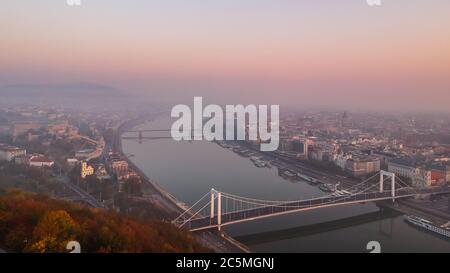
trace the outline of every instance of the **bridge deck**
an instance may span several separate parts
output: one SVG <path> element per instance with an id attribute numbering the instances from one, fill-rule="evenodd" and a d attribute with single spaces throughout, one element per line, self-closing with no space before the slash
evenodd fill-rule
<path id="1" fill-rule="evenodd" d="M 335 197 L 326 196 L 328 197 L 300 201 L 288 202 L 281 204 L 243 210 L 230 212 L 221 214 L 221 222 L 220 226 L 224 226 L 237 223 L 279 215 L 314 209 L 337 206 L 349 204 L 361 203 L 393 199 L 390 192 L 375 192 L 371 193 L 365 193 Z M 182 226 L 192 231 L 201 230 L 218 227 L 218 217 L 216 216 L 212 218 L 208 216 L 191 219 Z M 396 199 L 404 198 L 422 194 L 450 193 L 450 188 L 445 189 L 424 189 L 419 191 L 410 189 L 399 189 L 395 198 Z"/>

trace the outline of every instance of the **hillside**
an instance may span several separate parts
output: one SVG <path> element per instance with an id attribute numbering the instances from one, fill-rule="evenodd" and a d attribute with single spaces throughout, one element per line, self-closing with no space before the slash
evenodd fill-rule
<path id="1" fill-rule="evenodd" d="M 206 252 L 209 250 L 197 243 L 191 234 L 177 229 L 170 224 L 161 222 L 129 217 L 110 211 L 105 211 L 89 208 L 73 203 L 52 199 L 44 195 L 30 193 L 19 190 L 0 191 L 0 245 L 11 251 L 18 252 L 66 252 L 65 247 L 68 241 L 75 240 L 80 242 L 82 252 Z"/>

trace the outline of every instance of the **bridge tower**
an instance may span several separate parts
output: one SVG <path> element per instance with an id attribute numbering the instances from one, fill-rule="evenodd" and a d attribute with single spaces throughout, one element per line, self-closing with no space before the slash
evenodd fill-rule
<path id="1" fill-rule="evenodd" d="M 143 134 L 141 130 L 140 132 L 139 130 L 138 135 L 139 144 L 142 144 L 142 140 Z"/>
<path id="2" fill-rule="evenodd" d="M 221 218 L 222 214 L 221 209 L 221 192 L 217 192 L 217 212 L 218 218 L 217 223 L 219 232 L 221 229 L 221 222 L 222 224 Z"/>
<path id="3" fill-rule="evenodd" d="M 214 213 L 215 207 L 215 194 L 216 192 L 213 187 L 210 192 L 211 197 L 210 204 L 210 219 L 213 220 L 214 218 L 215 211 Z"/>
<path id="4" fill-rule="evenodd" d="M 393 202 L 395 202 L 396 193 L 395 180 L 395 173 L 388 172 L 381 170 L 380 173 L 380 192 L 381 194 L 384 190 L 384 179 L 385 177 L 389 177 L 391 181 L 391 194 Z"/>
<path id="5" fill-rule="evenodd" d="M 217 224 L 219 232 L 221 229 L 221 225 L 222 221 L 221 220 L 222 214 L 221 209 L 222 211 L 221 204 L 222 206 L 221 202 L 222 196 L 221 192 L 214 190 L 216 189 L 211 189 L 210 196 L 211 200 L 210 201 L 210 214 L 211 224 L 214 220 L 216 216 L 217 218 Z M 216 201 L 215 201 L 217 198 L 217 210 L 216 212 L 216 207 L 215 205 Z"/>

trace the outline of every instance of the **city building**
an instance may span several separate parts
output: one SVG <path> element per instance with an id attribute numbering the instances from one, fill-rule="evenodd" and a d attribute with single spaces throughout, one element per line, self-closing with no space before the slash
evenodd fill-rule
<path id="1" fill-rule="evenodd" d="M 442 185 L 446 183 L 446 175 L 445 170 L 436 169 L 432 169 L 430 170 L 431 180 L 431 185 Z"/>
<path id="2" fill-rule="evenodd" d="M 128 169 L 128 163 L 124 160 L 120 160 L 120 159 L 118 160 L 113 160 L 111 163 L 111 168 L 116 172 L 120 172 L 129 170 Z"/>
<path id="3" fill-rule="evenodd" d="M 42 128 L 45 124 L 41 122 L 25 121 L 16 121 L 11 123 L 10 130 L 11 135 L 14 137 L 24 134 L 31 130 L 38 130 Z"/>
<path id="4" fill-rule="evenodd" d="M 343 170 L 345 170 L 347 165 L 347 160 L 351 159 L 352 157 L 352 155 L 348 154 L 347 155 L 341 154 L 335 154 L 333 157 L 333 161 L 335 165 L 339 167 Z"/>
<path id="5" fill-rule="evenodd" d="M 446 165 L 446 182 L 449 183 L 450 183 L 450 165 Z"/>
<path id="6" fill-rule="evenodd" d="M 308 140 L 306 140 L 294 139 L 292 142 L 292 149 L 293 151 L 299 153 L 297 154 L 306 155 L 304 156 L 308 155 L 308 150 L 309 144 Z"/>
<path id="7" fill-rule="evenodd" d="M 307 148 L 308 152 L 308 155 L 309 159 L 317 161 L 332 161 L 333 159 L 335 148 L 332 144 L 324 143 L 315 143 L 311 148 Z"/>
<path id="8" fill-rule="evenodd" d="M 432 176 L 431 171 L 422 169 L 421 168 L 417 168 L 415 177 L 414 178 L 412 181 L 412 186 L 420 188 L 426 187 L 433 186 Z"/>
<path id="9" fill-rule="evenodd" d="M 279 147 L 279 151 L 286 152 L 292 151 L 293 149 L 293 143 L 292 139 L 283 138 L 281 139 L 280 140 Z"/>
<path id="10" fill-rule="evenodd" d="M 123 177 L 128 175 L 129 169 L 128 162 L 125 160 L 121 159 L 120 155 L 116 154 L 110 153 L 107 166 L 108 169 L 110 174 L 115 174 L 117 177 L 119 179 Z"/>
<path id="11" fill-rule="evenodd" d="M 82 150 L 76 151 L 75 156 L 78 159 L 85 159 L 91 156 L 91 154 L 95 152 L 95 149 L 84 149 Z"/>
<path id="12" fill-rule="evenodd" d="M 66 161 L 67 165 L 71 166 L 69 167 L 74 167 L 78 165 L 79 164 L 79 160 L 75 158 L 67 158 Z"/>
<path id="13" fill-rule="evenodd" d="M 32 132 L 32 130 L 30 130 L 27 135 L 27 141 L 30 142 L 37 142 L 39 140 L 40 136 L 40 134 L 38 133 Z"/>
<path id="14" fill-rule="evenodd" d="M 360 177 L 369 175 L 380 171 L 380 159 L 376 157 L 373 157 L 369 156 L 367 157 L 351 157 L 353 158 L 347 160 L 346 163 L 346 168 L 345 170 L 353 176 L 356 177 Z"/>
<path id="15" fill-rule="evenodd" d="M 442 164 L 433 164 L 429 169 L 431 173 L 431 185 L 434 186 L 443 185 L 449 182 L 448 178 L 449 172 L 449 166 Z"/>
<path id="16" fill-rule="evenodd" d="M 373 151 L 373 155 L 379 158 L 380 158 L 381 166 L 387 168 L 389 161 L 398 157 L 397 154 L 393 153 L 394 152 L 377 151 Z"/>
<path id="17" fill-rule="evenodd" d="M 100 180 L 107 180 L 111 178 L 106 169 L 104 165 L 102 164 L 100 164 L 96 166 L 96 170 L 95 173 L 96 177 Z"/>
<path id="18" fill-rule="evenodd" d="M 117 173 L 117 179 L 120 180 L 127 180 L 133 177 L 137 178 L 141 178 L 140 177 L 137 173 L 130 169 L 129 169 L 125 171 L 121 171 Z"/>
<path id="19" fill-rule="evenodd" d="M 25 165 L 29 166 L 30 160 L 32 156 L 33 155 L 21 155 L 14 158 L 14 163 L 20 165 Z"/>
<path id="20" fill-rule="evenodd" d="M 68 125 L 70 126 L 67 127 L 66 134 L 69 137 L 74 137 L 79 135 L 79 129 L 77 127 L 73 126 Z"/>
<path id="21" fill-rule="evenodd" d="M 388 171 L 394 173 L 399 176 L 409 179 L 414 187 L 427 187 L 433 185 L 432 179 L 432 175 L 431 171 L 425 169 L 425 167 L 419 165 L 416 161 L 406 158 L 398 158 L 391 160 L 388 164 Z"/>
<path id="22" fill-rule="evenodd" d="M 61 121 L 53 121 L 47 125 L 47 129 L 50 134 L 55 135 L 64 135 L 69 125 L 67 120 L 63 120 Z"/>
<path id="23" fill-rule="evenodd" d="M 5 144 L 0 144 L 0 160 L 5 161 L 10 161 L 19 156 L 26 155 L 26 150 L 24 149 L 13 146 L 12 146 Z"/>
<path id="24" fill-rule="evenodd" d="M 416 170 L 417 168 L 415 162 L 412 161 L 408 159 L 402 158 L 397 158 L 389 161 L 388 166 L 388 171 L 396 174 L 397 175 L 413 180 L 416 174 Z"/>
<path id="25" fill-rule="evenodd" d="M 88 176 L 94 175 L 94 168 L 91 166 L 86 163 L 88 162 L 83 161 L 81 164 L 81 178 L 84 179 Z"/>
<path id="26" fill-rule="evenodd" d="M 36 156 L 32 156 L 29 160 L 29 166 L 34 167 L 51 167 L 54 165 L 54 161 L 53 161 L 47 157 L 42 155 L 34 155 Z"/>

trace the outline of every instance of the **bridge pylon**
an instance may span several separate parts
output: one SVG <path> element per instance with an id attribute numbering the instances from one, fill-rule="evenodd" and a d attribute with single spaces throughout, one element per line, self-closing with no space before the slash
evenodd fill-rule
<path id="1" fill-rule="evenodd" d="M 380 193 L 384 192 L 384 181 L 385 177 L 386 177 L 390 178 L 391 182 L 391 191 L 392 201 L 395 202 L 396 193 L 395 178 L 395 173 L 385 171 L 381 170 L 380 173 Z"/>
<path id="2" fill-rule="evenodd" d="M 213 222 L 217 216 L 217 226 L 219 231 L 221 230 L 222 218 L 222 196 L 221 192 L 216 190 L 213 187 L 210 192 L 210 221 Z M 217 206 L 216 203 L 216 199 L 217 201 Z"/>
<path id="3" fill-rule="evenodd" d="M 215 198 L 216 192 L 214 188 L 212 188 L 210 192 L 211 197 L 210 204 L 210 218 L 213 219 L 214 219 L 215 211 L 214 212 L 215 208 Z"/>
<path id="4" fill-rule="evenodd" d="M 222 213 L 221 202 L 222 196 L 221 192 L 217 192 L 217 224 L 219 232 L 221 230 L 222 218 Z"/>

